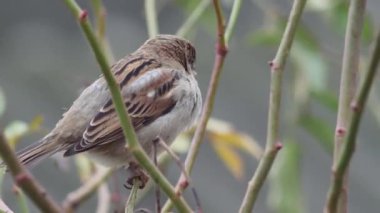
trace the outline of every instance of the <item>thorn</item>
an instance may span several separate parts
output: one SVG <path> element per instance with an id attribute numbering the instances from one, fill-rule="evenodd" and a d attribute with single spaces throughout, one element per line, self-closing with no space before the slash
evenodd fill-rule
<path id="1" fill-rule="evenodd" d="M 358 102 L 353 101 L 350 106 L 352 110 L 352 111 L 357 112 L 359 112 L 361 110 L 358 104 L 356 103 Z"/>
<path id="2" fill-rule="evenodd" d="M 79 18 L 80 22 L 84 22 L 86 19 L 88 15 L 88 12 L 86 10 L 82 10 L 79 16 Z"/>
<path id="3" fill-rule="evenodd" d="M 180 187 L 184 189 L 184 188 L 188 188 L 186 187 L 190 184 L 189 183 L 187 179 L 184 179 L 184 180 L 180 182 Z"/>
<path id="4" fill-rule="evenodd" d="M 274 64 L 274 62 L 273 61 L 269 61 L 267 62 L 270 67 L 272 68 Z"/>
<path id="5" fill-rule="evenodd" d="M 29 175 L 26 173 L 23 172 L 15 176 L 15 181 L 17 185 L 23 184 L 21 183 L 27 180 L 28 178 L 29 180 Z"/>
<path id="6" fill-rule="evenodd" d="M 338 127 L 336 130 L 336 135 L 340 137 L 343 136 L 344 136 L 345 132 L 346 134 L 346 129 L 342 127 Z"/>
<path id="7" fill-rule="evenodd" d="M 275 145 L 276 152 L 277 151 L 278 151 L 282 149 L 283 145 L 281 142 L 277 142 Z"/>
<path id="8" fill-rule="evenodd" d="M 217 54 L 223 57 L 227 55 L 228 50 L 226 46 L 224 45 L 219 44 L 219 41 L 216 46 L 216 50 Z"/>
<path id="9" fill-rule="evenodd" d="M 271 69 L 271 71 L 277 71 L 279 68 L 278 64 L 276 63 L 272 60 L 273 61 L 269 61 L 268 64 Z"/>

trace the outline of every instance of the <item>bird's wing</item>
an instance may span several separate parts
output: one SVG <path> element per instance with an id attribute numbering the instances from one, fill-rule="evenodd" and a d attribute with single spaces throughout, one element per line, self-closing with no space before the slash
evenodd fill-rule
<path id="1" fill-rule="evenodd" d="M 181 74 L 181 70 L 175 70 L 162 67 L 155 59 L 148 60 L 141 58 L 132 59 L 127 62 L 117 64 L 112 68 L 116 78 L 120 86 L 125 105 L 134 127 L 136 131 L 148 125 L 159 117 L 171 111 L 176 104 L 176 99 L 173 94 L 173 90 L 176 86 Z M 115 110 L 111 98 L 99 111 L 94 117 L 89 124 L 83 135 L 82 140 L 78 142 L 65 152 L 64 156 L 68 156 L 85 151 L 100 145 L 120 140 L 124 138 L 117 114 Z"/>

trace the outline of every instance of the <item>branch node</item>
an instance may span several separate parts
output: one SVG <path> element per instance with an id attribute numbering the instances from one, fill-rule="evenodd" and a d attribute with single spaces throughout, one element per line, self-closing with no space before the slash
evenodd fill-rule
<path id="1" fill-rule="evenodd" d="M 282 149 L 283 148 L 283 144 L 281 142 L 277 142 L 275 145 L 276 152 L 277 151 L 278 151 Z"/>
<path id="2" fill-rule="evenodd" d="M 83 22 L 87 19 L 88 15 L 88 14 L 87 10 L 82 10 L 80 13 L 79 17 L 79 21 L 82 22 Z"/>
<path id="3" fill-rule="evenodd" d="M 27 173 L 23 172 L 20 173 L 15 176 L 15 179 L 16 185 L 21 185 L 21 184 L 31 178 L 29 176 Z"/>
<path id="4" fill-rule="evenodd" d="M 224 45 L 226 44 L 220 44 L 220 42 L 217 42 L 216 46 L 216 50 L 217 54 L 223 57 L 225 57 L 227 55 L 228 51 L 228 48 Z"/>
<path id="5" fill-rule="evenodd" d="M 356 113 L 360 111 L 361 109 L 361 108 L 356 101 L 353 101 L 350 106 L 353 112 L 357 112 Z"/>
<path id="6" fill-rule="evenodd" d="M 338 127 L 336 130 L 336 135 L 339 137 L 343 137 L 345 135 L 346 131 L 346 129 L 342 127 Z"/>

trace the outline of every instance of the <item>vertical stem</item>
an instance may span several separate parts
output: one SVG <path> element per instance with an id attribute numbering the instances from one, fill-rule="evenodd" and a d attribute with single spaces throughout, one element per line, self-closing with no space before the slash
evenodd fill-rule
<path id="1" fill-rule="evenodd" d="M 344 176 L 347 170 L 355 148 L 356 142 L 356 137 L 358 129 L 367 99 L 369 93 L 375 77 L 378 67 L 380 59 L 380 32 L 378 32 L 375 43 L 375 47 L 373 53 L 372 51 L 370 62 L 362 84 L 361 85 L 356 97 L 352 103 L 350 108 L 352 112 L 351 118 L 348 125 L 348 133 L 342 145 L 340 154 L 338 160 L 333 167 L 333 172 L 330 185 L 325 208 L 325 213 L 334 213 L 339 211 L 338 202 L 341 189 L 344 183 Z"/>
<path id="2" fill-rule="evenodd" d="M 351 0 L 349 10 L 347 26 L 345 36 L 344 52 L 343 54 L 341 78 L 337 121 L 335 133 L 334 148 L 333 167 L 335 167 L 339 158 L 341 152 L 341 148 L 346 132 L 350 114 L 350 104 L 354 96 L 356 89 L 357 74 L 359 66 L 359 56 L 360 52 L 359 48 L 361 31 L 362 31 L 366 0 Z M 339 195 L 338 206 L 338 212 L 344 213 L 347 212 L 347 175 L 344 176 L 344 184 Z"/>
<path id="3" fill-rule="evenodd" d="M 221 72 L 224 64 L 224 60 L 226 56 L 228 51 L 226 41 L 224 35 L 225 34 L 224 19 L 221 6 L 219 0 L 213 0 L 214 7 L 217 21 L 217 33 L 216 52 L 212 74 L 210 81 L 204 106 L 203 105 L 203 110 L 192 140 L 190 149 L 185 161 L 185 169 L 188 175 L 191 172 L 203 138 L 206 130 L 207 122 L 210 117 L 212 112 Z M 182 174 L 177 183 L 175 188 L 177 194 L 181 194 L 185 188 L 187 184 L 182 184 L 186 178 L 184 174 Z M 168 200 L 163 207 L 162 211 L 165 212 L 169 211 L 172 207 L 172 203 Z"/>
<path id="4" fill-rule="evenodd" d="M 279 118 L 281 98 L 282 77 L 282 73 L 291 48 L 295 33 L 306 2 L 306 0 L 295 0 L 292 7 L 285 31 L 276 55 L 274 59 L 270 64 L 271 72 L 271 79 L 270 94 L 268 118 L 267 137 L 266 145 L 264 154 L 254 175 L 248 184 L 247 190 L 239 211 L 241 213 L 251 213 L 259 192 L 270 170 L 278 151 L 281 149 L 282 145 L 279 141 L 278 131 L 279 125 Z"/>
<path id="5" fill-rule="evenodd" d="M 145 0 L 145 12 L 147 25 L 148 33 L 149 37 L 151 38 L 158 34 L 158 27 L 156 9 L 156 4 L 155 6 L 156 0 Z"/>

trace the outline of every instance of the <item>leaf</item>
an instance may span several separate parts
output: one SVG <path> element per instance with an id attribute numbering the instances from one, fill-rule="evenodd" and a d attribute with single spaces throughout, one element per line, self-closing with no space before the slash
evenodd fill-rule
<path id="1" fill-rule="evenodd" d="M 228 169 L 235 177 L 239 179 L 243 176 L 244 168 L 243 163 L 240 157 L 236 151 L 239 150 L 246 152 L 251 155 L 257 159 L 261 157 L 263 151 L 255 140 L 249 136 L 243 133 L 236 131 L 229 123 L 214 118 L 209 120 L 207 127 L 207 135 L 211 142 L 212 146 L 217 154 L 224 163 Z"/>
<path id="2" fill-rule="evenodd" d="M 211 143 L 215 151 L 220 158 L 224 163 L 224 164 L 228 169 L 234 176 L 235 178 L 240 179 L 243 177 L 243 168 L 244 168 L 242 159 L 240 157 L 231 147 L 224 143 L 219 141 L 215 138 L 212 143 Z"/>
<path id="3" fill-rule="evenodd" d="M 323 58 L 321 54 L 319 49 L 312 48 L 308 45 L 304 45 L 299 42 L 295 42 L 292 50 L 291 57 L 297 68 L 301 71 L 305 73 L 306 79 L 309 84 L 311 91 L 319 91 L 324 89 L 328 86 L 326 84 L 327 82 L 327 70 L 328 70 L 326 62 Z"/>
<path id="4" fill-rule="evenodd" d="M 287 141 L 283 149 L 279 153 L 277 158 L 271 170 L 269 177 L 269 181 L 268 204 L 273 210 L 273 212 L 286 213 L 300 213 L 304 212 L 303 199 L 301 187 L 300 168 L 299 166 L 300 162 L 300 149 L 298 145 L 294 142 Z"/>
<path id="5" fill-rule="evenodd" d="M 338 106 L 338 99 L 335 94 L 334 95 L 331 91 L 325 90 L 321 90 L 317 91 L 312 91 L 311 96 L 315 99 L 321 104 L 332 111 L 333 112 L 337 112 Z"/>
<path id="6" fill-rule="evenodd" d="M 17 121 L 14 121 L 5 127 L 4 134 L 9 143 L 13 148 L 22 136 L 28 132 L 28 125 L 26 122 L 15 120 Z"/>
<path id="7" fill-rule="evenodd" d="M 170 146 L 173 150 L 174 151 L 178 153 L 184 153 L 189 149 L 190 143 L 191 142 L 190 139 L 189 135 L 185 133 L 181 133 Z"/>
<path id="8" fill-rule="evenodd" d="M 299 121 L 299 125 L 303 128 L 310 134 L 317 139 L 325 150 L 331 153 L 333 149 L 334 131 L 333 132 L 334 129 L 330 124 L 323 120 L 315 116 L 313 116 L 308 114 L 304 114 L 300 116 Z"/>
<path id="9" fill-rule="evenodd" d="M 258 142 L 253 138 L 241 132 L 236 131 L 229 123 L 214 118 L 209 120 L 207 127 L 207 133 L 209 134 L 210 140 L 216 140 L 221 143 L 225 143 L 232 147 L 243 151 L 249 154 L 259 160 L 263 152 Z"/>
<path id="10" fill-rule="evenodd" d="M 281 36 L 281 34 L 279 30 L 272 28 L 264 28 L 257 30 L 249 35 L 248 38 L 248 42 L 253 45 L 264 45 L 273 46 L 277 45 L 280 40 Z"/>
<path id="11" fill-rule="evenodd" d="M 333 29 L 336 29 L 342 36 L 345 33 L 348 16 L 349 8 L 349 2 L 345 1 L 341 1 L 334 7 L 328 11 L 328 15 L 325 17 L 328 17 L 328 23 L 332 24 L 333 25 Z M 368 43 L 372 41 L 374 34 L 374 25 L 372 20 L 370 16 L 367 13 L 364 18 L 362 37 L 363 41 L 364 41 Z"/>
<path id="12" fill-rule="evenodd" d="M 28 127 L 29 125 L 29 132 L 36 132 L 40 130 L 43 122 L 44 120 L 43 116 L 42 115 L 39 115 L 35 116 L 29 124 Z"/>
<path id="13" fill-rule="evenodd" d="M 78 174 L 82 183 L 89 179 L 92 176 L 93 172 L 94 165 L 93 165 L 92 161 L 89 160 L 89 158 L 83 155 L 76 155 L 75 157 L 75 161 L 77 168 Z"/>

